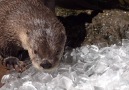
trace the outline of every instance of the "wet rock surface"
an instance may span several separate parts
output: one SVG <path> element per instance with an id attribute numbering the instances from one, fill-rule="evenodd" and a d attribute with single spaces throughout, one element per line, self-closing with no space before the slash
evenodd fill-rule
<path id="1" fill-rule="evenodd" d="M 58 17 L 58 18 L 63 24 L 65 28 L 67 36 L 67 40 L 66 45 L 67 46 L 74 48 L 82 46 L 80 45 L 84 42 L 86 35 L 87 37 L 87 32 L 86 28 L 85 23 L 92 23 L 92 19 L 101 11 L 97 10 L 99 11 L 94 11 L 89 14 L 85 12 L 77 14 L 66 16 L 65 17 L 59 16 Z M 62 15 L 62 13 L 60 14 Z"/>
<path id="2" fill-rule="evenodd" d="M 92 23 L 88 24 L 89 23 L 84 24 L 86 25 L 86 29 L 87 33 L 84 43 L 85 44 L 90 44 L 105 43 L 109 45 L 114 44 L 116 44 L 121 41 L 121 39 L 125 38 L 128 39 L 129 37 L 129 12 L 118 10 L 106 10 L 104 11 L 102 12 L 104 13 L 99 13 L 96 17 L 92 19 Z"/>
<path id="3" fill-rule="evenodd" d="M 63 24 L 64 24 L 67 34 L 67 44 L 65 45 L 72 47 L 78 47 L 82 45 L 86 45 L 89 44 L 89 45 L 101 43 L 105 46 L 105 45 L 120 44 L 121 40 L 124 39 L 128 39 L 129 37 L 129 13 L 128 11 L 118 10 L 104 10 L 104 11 L 99 13 L 98 11 L 93 12 L 90 14 L 88 14 L 86 13 L 90 11 L 86 11 L 77 15 L 72 15 L 62 18 L 64 17 L 59 17 Z"/>

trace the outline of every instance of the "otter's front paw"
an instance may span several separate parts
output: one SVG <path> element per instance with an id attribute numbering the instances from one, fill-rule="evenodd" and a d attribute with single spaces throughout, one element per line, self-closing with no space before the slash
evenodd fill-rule
<path id="1" fill-rule="evenodd" d="M 8 68 L 6 69 L 12 70 L 13 69 L 19 72 L 25 71 L 24 70 L 24 65 L 25 67 L 24 63 L 17 58 L 15 57 L 8 57 L 3 60 L 2 64 Z"/>

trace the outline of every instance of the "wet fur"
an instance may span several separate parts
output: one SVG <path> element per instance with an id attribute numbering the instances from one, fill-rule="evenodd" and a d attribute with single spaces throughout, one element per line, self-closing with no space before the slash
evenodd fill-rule
<path id="1" fill-rule="evenodd" d="M 41 69 L 40 65 L 44 60 L 45 59 L 52 63 L 53 67 L 55 67 L 57 63 L 58 64 L 60 59 L 62 55 L 65 44 L 66 39 L 65 32 L 63 25 L 59 22 L 54 14 L 46 7 L 45 7 L 43 2 L 41 1 L 43 0 L 1 0 L 0 3 L 0 53 L 3 57 L 12 56 L 17 56 L 18 51 L 23 49 L 28 50 L 29 55 L 33 64 L 36 68 Z"/>

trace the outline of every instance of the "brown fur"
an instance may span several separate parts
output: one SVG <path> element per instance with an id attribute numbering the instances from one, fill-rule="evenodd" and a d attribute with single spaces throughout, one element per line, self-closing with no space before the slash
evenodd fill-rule
<path id="1" fill-rule="evenodd" d="M 41 69 L 43 68 L 39 65 L 45 61 L 43 60 L 47 60 L 52 64 L 52 68 L 56 66 L 58 63 L 62 55 L 66 39 L 65 32 L 63 25 L 59 22 L 53 13 L 46 7 L 44 5 L 42 1 L 43 0 L 1 0 L 0 3 L 0 49 L 1 55 L 5 56 L 3 57 L 10 56 L 15 56 L 19 50 L 23 49 L 28 50 L 29 54 L 29 55 L 34 66 L 39 69 Z"/>

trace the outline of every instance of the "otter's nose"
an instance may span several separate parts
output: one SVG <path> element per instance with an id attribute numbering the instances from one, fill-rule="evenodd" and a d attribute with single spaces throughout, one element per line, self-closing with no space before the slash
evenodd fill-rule
<path id="1" fill-rule="evenodd" d="M 39 65 L 45 69 L 49 69 L 53 66 L 52 65 L 49 61 L 45 60 L 44 62 Z"/>

